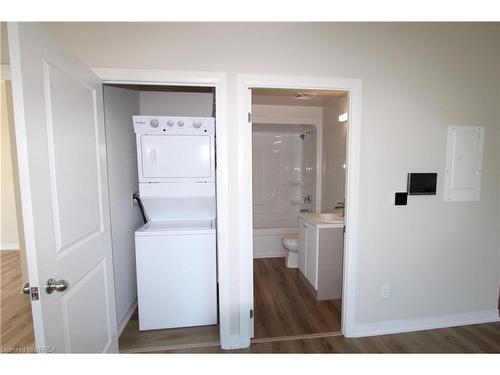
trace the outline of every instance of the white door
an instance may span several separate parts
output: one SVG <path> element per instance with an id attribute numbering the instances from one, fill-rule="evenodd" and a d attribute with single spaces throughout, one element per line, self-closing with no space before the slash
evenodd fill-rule
<path id="1" fill-rule="evenodd" d="M 33 314 L 36 342 L 37 346 L 53 348 L 57 352 L 116 352 L 118 348 L 110 232 L 102 93 L 102 84 L 92 72 L 56 43 L 41 25 L 33 23 L 9 23 L 8 28 L 21 196 Z M 56 286 L 48 288 L 50 278 L 56 280 Z"/>
<path id="2" fill-rule="evenodd" d="M 241 292 L 244 296 L 240 302 L 240 334 L 241 336 L 240 347 L 246 347 L 250 345 L 250 338 L 254 338 L 254 296 L 253 285 L 254 285 L 253 276 L 253 212 L 252 214 L 247 216 L 244 224 L 246 229 L 247 247 L 242 250 L 242 259 L 243 263 L 240 269 L 249 271 L 240 273 L 240 280 L 242 287 Z M 243 155 L 252 155 L 252 90 L 248 89 L 244 104 L 248 110 L 247 125 L 245 129 L 247 135 L 245 145 L 240 145 L 244 150 Z M 248 196 L 240 195 L 241 204 L 245 204 L 247 199 L 252 200 L 252 157 L 244 162 L 249 162 L 242 169 L 240 165 L 240 171 L 250 171 L 247 175 L 249 189 L 247 190 Z"/>

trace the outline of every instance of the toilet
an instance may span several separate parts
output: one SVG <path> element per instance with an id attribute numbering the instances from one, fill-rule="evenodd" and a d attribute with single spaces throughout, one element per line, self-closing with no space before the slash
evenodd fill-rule
<path id="1" fill-rule="evenodd" d="M 288 268 L 298 268 L 298 255 L 299 239 L 298 235 L 288 235 L 283 237 L 282 237 L 281 241 L 283 246 L 287 251 L 286 259 L 286 263 L 285 263 Z"/>

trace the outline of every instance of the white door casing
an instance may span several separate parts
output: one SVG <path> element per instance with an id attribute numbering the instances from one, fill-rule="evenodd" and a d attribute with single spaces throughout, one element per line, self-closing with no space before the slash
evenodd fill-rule
<path id="1" fill-rule="evenodd" d="M 111 242 L 102 92 L 101 82 L 91 71 L 55 42 L 43 27 L 35 23 L 9 23 L 8 29 L 21 194 L 30 286 L 39 288 L 39 300 L 32 301 L 32 307 L 36 344 L 41 347 L 54 347 L 55 352 L 116 352 L 118 348 Z M 45 293 L 45 284 L 49 278 L 68 281 L 69 288 L 62 292 Z"/>
<path id="2" fill-rule="evenodd" d="M 222 349 L 235 349 L 240 348 L 239 334 L 231 332 L 231 322 L 239 319 L 239 301 L 232 301 L 230 294 L 230 254 L 228 225 L 229 221 L 228 168 L 228 138 L 227 103 L 227 80 L 226 73 L 216 72 L 184 71 L 145 69 L 115 68 L 105 68 L 93 67 L 91 68 L 104 83 L 162 85 L 215 87 L 216 94 L 216 127 L 217 139 L 216 143 L 217 163 L 216 173 L 217 215 L 217 259 L 219 307 L 219 325 L 220 343 Z"/>
<path id="3" fill-rule="evenodd" d="M 342 334 L 347 337 L 355 336 L 356 284 L 356 273 L 358 230 L 360 156 L 361 148 L 361 123 L 362 83 L 361 79 L 326 77 L 244 74 L 238 74 L 238 138 L 239 196 L 238 200 L 239 214 L 238 230 L 240 267 L 240 342 L 242 347 L 249 346 L 253 322 L 246 313 L 246 307 L 253 303 L 248 301 L 253 298 L 252 261 L 253 257 L 252 240 L 252 174 L 242 172 L 251 170 L 252 154 L 251 144 L 252 140 L 251 129 L 246 117 L 251 105 L 248 96 L 249 89 L 258 88 L 337 90 L 348 92 L 349 123 L 347 135 L 346 150 L 346 204 L 345 217 L 346 233 L 344 239 L 342 309 Z"/>

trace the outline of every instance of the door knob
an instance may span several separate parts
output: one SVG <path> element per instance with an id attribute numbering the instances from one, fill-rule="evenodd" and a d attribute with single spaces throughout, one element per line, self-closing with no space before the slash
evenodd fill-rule
<path id="1" fill-rule="evenodd" d="M 30 290 L 30 285 L 29 283 L 25 283 L 23 286 L 22 291 L 23 294 L 30 295 L 31 289 Z"/>
<path id="2" fill-rule="evenodd" d="M 56 281 L 56 280 L 52 278 L 47 281 L 46 287 L 45 285 L 46 292 L 47 294 L 51 294 L 55 291 L 61 292 L 65 291 L 68 287 L 68 285 L 67 281 L 63 280 Z"/>

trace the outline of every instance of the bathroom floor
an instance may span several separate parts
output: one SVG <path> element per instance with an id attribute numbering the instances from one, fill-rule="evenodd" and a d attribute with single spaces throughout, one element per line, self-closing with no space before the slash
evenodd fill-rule
<path id="1" fill-rule="evenodd" d="M 340 332 L 341 326 L 341 300 L 329 300 L 319 301 L 314 298 L 304 280 L 300 277 L 298 269 L 287 269 L 284 258 L 262 258 L 254 260 L 254 339 L 336 332 Z"/>

